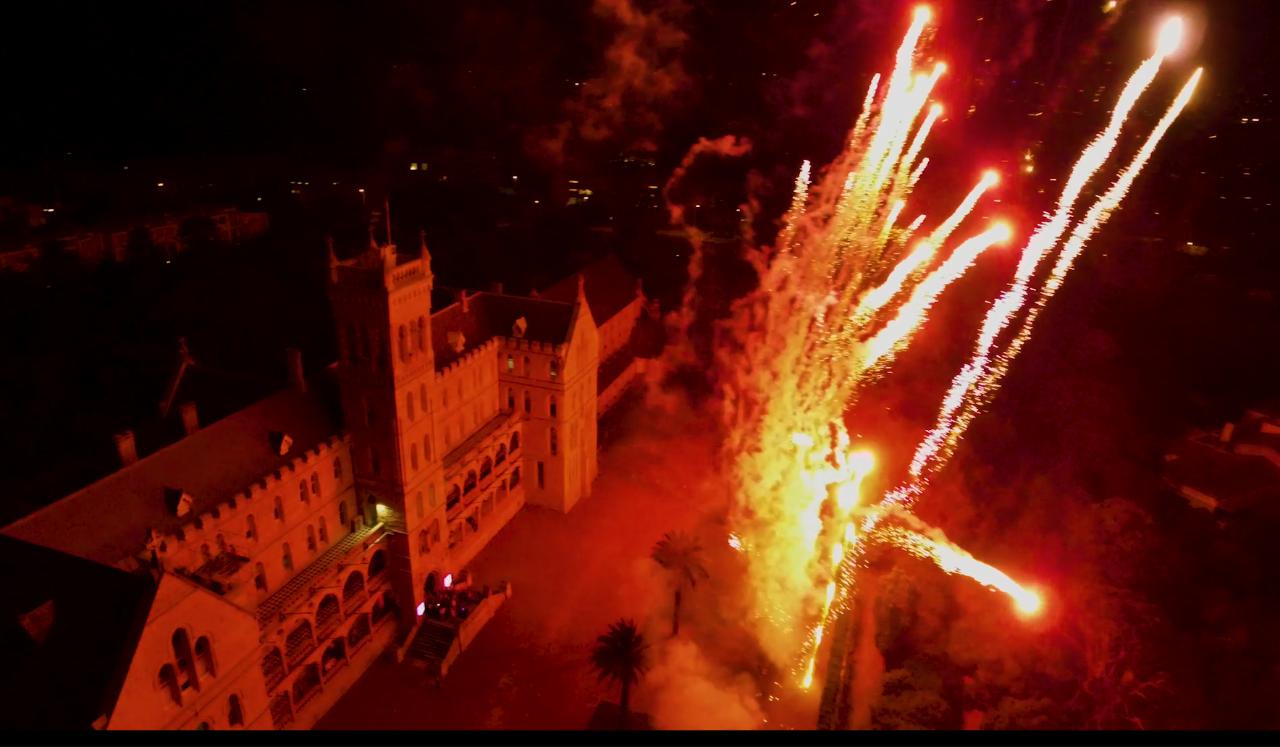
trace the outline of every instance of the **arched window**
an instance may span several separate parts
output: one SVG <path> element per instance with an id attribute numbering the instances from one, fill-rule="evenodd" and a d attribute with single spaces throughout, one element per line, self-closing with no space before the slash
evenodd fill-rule
<path id="1" fill-rule="evenodd" d="M 340 501 L 338 506 L 339 512 L 339 524 L 346 525 L 348 521 L 348 509 L 345 501 Z"/>
<path id="2" fill-rule="evenodd" d="M 244 725 L 243 712 L 241 701 L 239 695 L 231 694 L 228 700 L 228 725 L 234 727 Z"/>
<path id="3" fill-rule="evenodd" d="M 559 361 L 553 358 L 549 363 L 549 378 L 554 381 L 558 379 L 559 373 Z"/>
<path id="4" fill-rule="evenodd" d="M 486 456 L 483 460 L 481 465 L 479 474 L 481 479 L 487 478 L 491 474 L 493 465 L 491 459 Z"/>
<path id="5" fill-rule="evenodd" d="M 314 529 L 310 524 L 306 528 L 306 539 L 308 550 L 314 553 L 317 548 L 316 538 Z"/>
<path id="6" fill-rule="evenodd" d="M 518 466 L 512 469 L 508 482 L 509 488 L 514 488 L 520 484 L 520 470 Z"/>
<path id="7" fill-rule="evenodd" d="M 461 494 L 461 488 L 455 483 L 450 489 L 446 497 L 446 509 L 451 510 L 460 502 Z"/>
<path id="8" fill-rule="evenodd" d="M 513 388 L 509 387 L 507 394 L 507 408 L 510 412 L 515 410 L 515 397 Z"/>
<path id="9" fill-rule="evenodd" d="M 500 444 L 495 455 L 494 460 L 495 464 L 501 464 L 506 460 L 507 448 L 505 444 Z"/>
<path id="10" fill-rule="evenodd" d="M 343 587 L 343 603 L 352 609 L 351 604 L 362 596 L 365 586 L 363 575 L 358 571 L 353 571 L 347 578 Z"/>
<path id="11" fill-rule="evenodd" d="M 283 522 L 285 517 L 282 496 L 275 496 L 273 514 L 277 520 Z"/>
<path id="12" fill-rule="evenodd" d="M 347 638 L 348 648 L 353 649 L 368 638 L 370 631 L 370 625 L 368 615 L 360 615 L 351 626 L 348 632 Z"/>
<path id="13" fill-rule="evenodd" d="M 289 544 L 285 541 L 282 548 L 282 556 L 283 566 L 286 573 L 292 573 L 294 566 L 291 551 Z"/>
<path id="14" fill-rule="evenodd" d="M 411 469 L 415 472 L 417 471 L 419 466 L 418 459 L 418 448 L 416 443 L 411 443 L 410 448 L 410 463 Z"/>
<path id="15" fill-rule="evenodd" d="M 531 397 L 529 391 L 525 389 L 523 397 L 523 403 L 524 411 L 527 415 L 531 413 Z"/>
<path id="16" fill-rule="evenodd" d="M 304 505 L 309 503 L 310 496 L 306 480 L 305 479 L 299 482 L 299 494 L 300 500 Z"/>
<path id="17" fill-rule="evenodd" d="M 201 636 L 196 641 L 194 650 L 199 672 L 203 676 L 216 677 L 216 670 L 210 642 L 207 636 Z"/>
<path id="18" fill-rule="evenodd" d="M 343 474 L 342 462 L 340 458 L 335 458 L 333 464 L 333 472 L 335 480 L 341 481 Z"/>
<path id="19" fill-rule="evenodd" d="M 515 358 L 513 354 L 508 354 L 506 361 L 506 371 L 509 373 L 513 373 L 515 369 Z"/>
<path id="20" fill-rule="evenodd" d="M 251 539 L 256 539 L 257 534 L 256 531 L 256 523 L 255 518 L 252 514 L 248 514 L 246 518 L 246 538 Z"/>
<path id="21" fill-rule="evenodd" d="M 549 416 L 553 418 L 557 417 L 557 405 L 556 400 L 554 396 L 550 396 L 548 406 Z"/>
<path id="22" fill-rule="evenodd" d="M 310 477 L 310 482 L 311 494 L 318 499 L 320 496 L 320 481 L 317 473 L 313 472 Z"/>
<path id="23" fill-rule="evenodd" d="M 173 634 L 171 639 L 172 647 L 177 666 L 179 678 L 179 684 L 182 690 L 190 688 L 198 689 L 198 678 L 196 672 L 194 659 L 188 635 L 185 629 L 179 628 Z"/>
<path id="24" fill-rule="evenodd" d="M 260 562 L 255 564 L 255 572 L 254 579 L 255 587 L 261 592 L 267 592 L 268 588 L 264 565 Z"/>
<path id="25" fill-rule="evenodd" d="M 178 705 L 182 702 L 181 690 L 179 686 L 175 669 L 173 665 L 165 663 L 160 669 L 159 674 L 159 686 L 166 690 L 172 702 Z"/>
<path id="26" fill-rule="evenodd" d="M 319 540 L 321 543 L 328 544 L 329 539 L 326 520 L 324 516 L 320 516 L 318 520 L 318 530 Z"/>
<path id="27" fill-rule="evenodd" d="M 510 451 L 513 455 L 519 448 L 520 444 L 520 435 L 518 431 L 513 433 L 510 442 Z"/>
<path id="28" fill-rule="evenodd" d="M 554 457 L 558 452 L 558 439 L 557 430 L 555 427 L 551 427 L 549 431 L 549 440 L 550 452 Z"/>
<path id="29" fill-rule="evenodd" d="M 300 663 L 315 646 L 315 640 L 311 624 L 308 620 L 302 620 L 286 637 L 286 647 L 285 656 L 291 668 Z"/>
<path id="30" fill-rule="evenodd" d="M 261 667 L 268 692 L 272 689 L 284 679 L 285 675 L 284 661 L 281 651 L 278 647 L 274 647 L 267 652 L 261 663 Z"/>
<path id="31" fill-rule="evenodd" d="M 386 553 L 382 550 L 376 550 L 370 558 L 368 569 L 369 578 L 372 579 L 382 573 L 386 567 Z"/>
<path id="32" fill-rule="evenodd" d="M 406 416 L 408 420 L 412 422 L 415 418 L 414 393 L 411 391 L 406 393 Z"/>
<path id="33" fill-rule="evenodd" d="M 476 472 L 472 470 L 467 473 L 463 486 L 463 495 L 468 494 L 476 488 L 478 481 Z"/>
<path id="34" fill-rule="evenodd" d="M 317 607 L 315 618 L 318 634 L 323 637 L 340 623 L 340 607 L 337 597 L 333 594 L 326 594 Z"/>
<path id="35" fill-rule="evenodd" d="M 429 536 L 428 532 L 424 529 L 419 532 L 418 539 L 418 555 L 425 555 L 429 553 L 430 549 Z"/>
<path id="36" fill-rule="evenodd" d="M 438 544 L 441 540 L 440 524 L 438 519 L 434 519 L 430 527 L 430 540 L 433 545 Z"/>

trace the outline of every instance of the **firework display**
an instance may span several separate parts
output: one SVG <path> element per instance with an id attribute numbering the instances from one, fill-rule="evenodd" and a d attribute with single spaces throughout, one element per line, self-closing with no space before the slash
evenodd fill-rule
<path id="1" fill-rule="evenodd" d="M 847 414 L 868 382 L 890 375 L 895 360 L 928 321 L 930 308 L 990 247 L 1015 241 L 1015 229 L 999 219 L 975 230 L 965 228 L 977 205 L 999 184 L 999 174 L 986 170 L 949 215 L 933 228 L 923 227 L 925 215 L 899 225 L 929 159 L 922 157 L 930 132 L 941 123 L 942 105 L 929 100 L 946 64 L 926 59 L 932 12 L 918 6 L 887 78 L 874 75 L 844 151 L 823 170 L 803 163 L 779 238 L 761 268 L 759 288 L 739 301 L 718 349 L 727 436 L 723 459 L 734 490 L 730 544 L 745 556 L 760 644 L 773 660 L 790 668 L 796 684 L 809 688 L 820 665 L 819 649 L 833 619 L 856 601 L 857 577 L 868 546 L 877 544 L 932 561 L 946 573 L 963 575 L 1008 597 L 1018 614 L 1036 615 L 1045 604 L 1041 595 L 927 529 L 909 510 L 956 448 L 970 422 L 990 400 L 1031 333 L 1037 318 L 1094 234 L 1119 205 L 1162 138 L 1189 101 L 1202 73 L 1196 70 L 1132 158 L 1078 219 L 1079 202 L 1113 156 L 1131 111 L 1182 39 L 1183 21 L 1173 17 L 1159 27 L 1154 50 L 1129 78 L 1101 131 L 1082 149 L 1050 213 L 1024 237 L 1013 279 L 987 310 L 969 357 L 942 398 L 935 424 L 925 432 L 897 486 L 877 497 L 863 495 L 863 482 L 876 464 L 870 448 L 875 435 L 855 443 Z"/>

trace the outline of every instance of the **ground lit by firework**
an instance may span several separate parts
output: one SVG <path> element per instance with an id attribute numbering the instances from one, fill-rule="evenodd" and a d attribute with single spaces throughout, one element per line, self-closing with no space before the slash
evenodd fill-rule
<path id="1" fill-rule="evenodd" d="M 819 174 L 805 161 L 797 178 L 791 208 L 772 254 L 761 262 L 760 289 L 740 301 L 717 354 L 724 379 L 725 455 L 736 496 L 730 544 L 745 555 L 762 646 L 776 662 L 792 664 L 798 685 L 810 687 L 829 622 L 855 599 L 858 570 L 871 543 L 899 549 L 1007 595 L 1020 614 L 1037 614 L 1044 603 L 1040 594 L 951 543 L 908 513 L 934 473 L 947 462 L 974 417 L 988 402 L 1030 336 L 1036 320 L 1094 234 L 1117 208 L 1166 131 L 1189 101 L 1201 75 L 1197 68 L 1142 144 L 1078 219 L 1081 196 L 1111 157 L 1129 113 L 1182 39 L 1182 20 L 1169 18 L 1158 29 L 1154 51 L 1129 78 L 1104 127 L 1081 151 L 1051 212 L 1028 233 L 997 221 L 951 241 L 1000 176 L 985 170 L 951 214 L 928 229 L 923 214 L 908 222 L 911 193 L 928 165 L 923 148 L 943 109 L 929 98 L 946 64 L 924 61 L 932 12 L 917 7 L 888 77 L 874 76 L 844 153 Z M 994 245 L 1022 244 L 1014 278 L 987 310 L 970 356 L 943 397 L 935 424 L 924 434 L 899 485 L 874 501 L 861 494 L 863 481 L 876 464 L 868 445 L 852 443 L 845 417 L 864 385 L 889 373 L 898 354 L 910 344 L 939 297 Z"/>

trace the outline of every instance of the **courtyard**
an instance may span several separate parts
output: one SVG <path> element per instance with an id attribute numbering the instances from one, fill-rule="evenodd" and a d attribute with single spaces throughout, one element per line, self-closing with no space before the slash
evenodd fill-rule
<path id="1" fill-rule="evenodd" d="M 438 688 L 422 670 L 383 655 L 317 724 L 320 729 L 578 729 L 585 728 L 598 702 L 617 699 L 616 687 L 599 682 L 587 659 L 594 639 L 619 617 L 634 618 L 654 648 L 655 669 L 634 693 L 633 708 L 643 711 L 662 704 L 653 701 L 675 682 L 671 667 L 666 665 L 672 601 L 667 580 L 648 554 L 666 531 L 691 531 L 702 539 L 713 581 L 686 598 L 684 615 L 696 629 L 680 633 L 732 644 L 736 636 L 718 628 L 716 620 L 732 618 L 732 611 L 711 601 L 718 572 L 717 559 L 726 554 L 722 520 L 725 497 L 714 488 L 712 430 L 689 413 L 663 413 L 647 408 L 630 396 L 601 423 L 600 471 L 591 495 L 566 515 L 530 505 L 521 510 L 469 566 L 477 584 L 512 583 L 513 594 L 455 664 Z M 707 544 L 719 535 L 716 548 Z"/>

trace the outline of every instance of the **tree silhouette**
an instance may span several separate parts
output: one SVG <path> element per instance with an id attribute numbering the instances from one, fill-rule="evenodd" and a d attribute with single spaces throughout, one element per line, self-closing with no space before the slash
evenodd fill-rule
<path id="1" fill-rule="evenodd" d="M 630 689 L 648 669 L 648 646 L 633 620 L 621 619 L 610 626 L 608 632 L 598 637 L 590 656 L 592 664 L 601 680 L 620 683 L 620 729 L 625 729 L 628 722 Z"/>
<path id="2" fill-rule="evenodd" d="M 679 634 L 679 616 L 683 590 L 695 587 L 698 580 L 706 580 L 710 576 L 703 565 L 701 557 L 702 549 L 698 541 L 686 533 L 678 532 L 667 532 L 655 546 L 651 554 L 652 559 L 671 574 L 674 587 L 674 601 L 672 625 L 672 637 Z"/>

